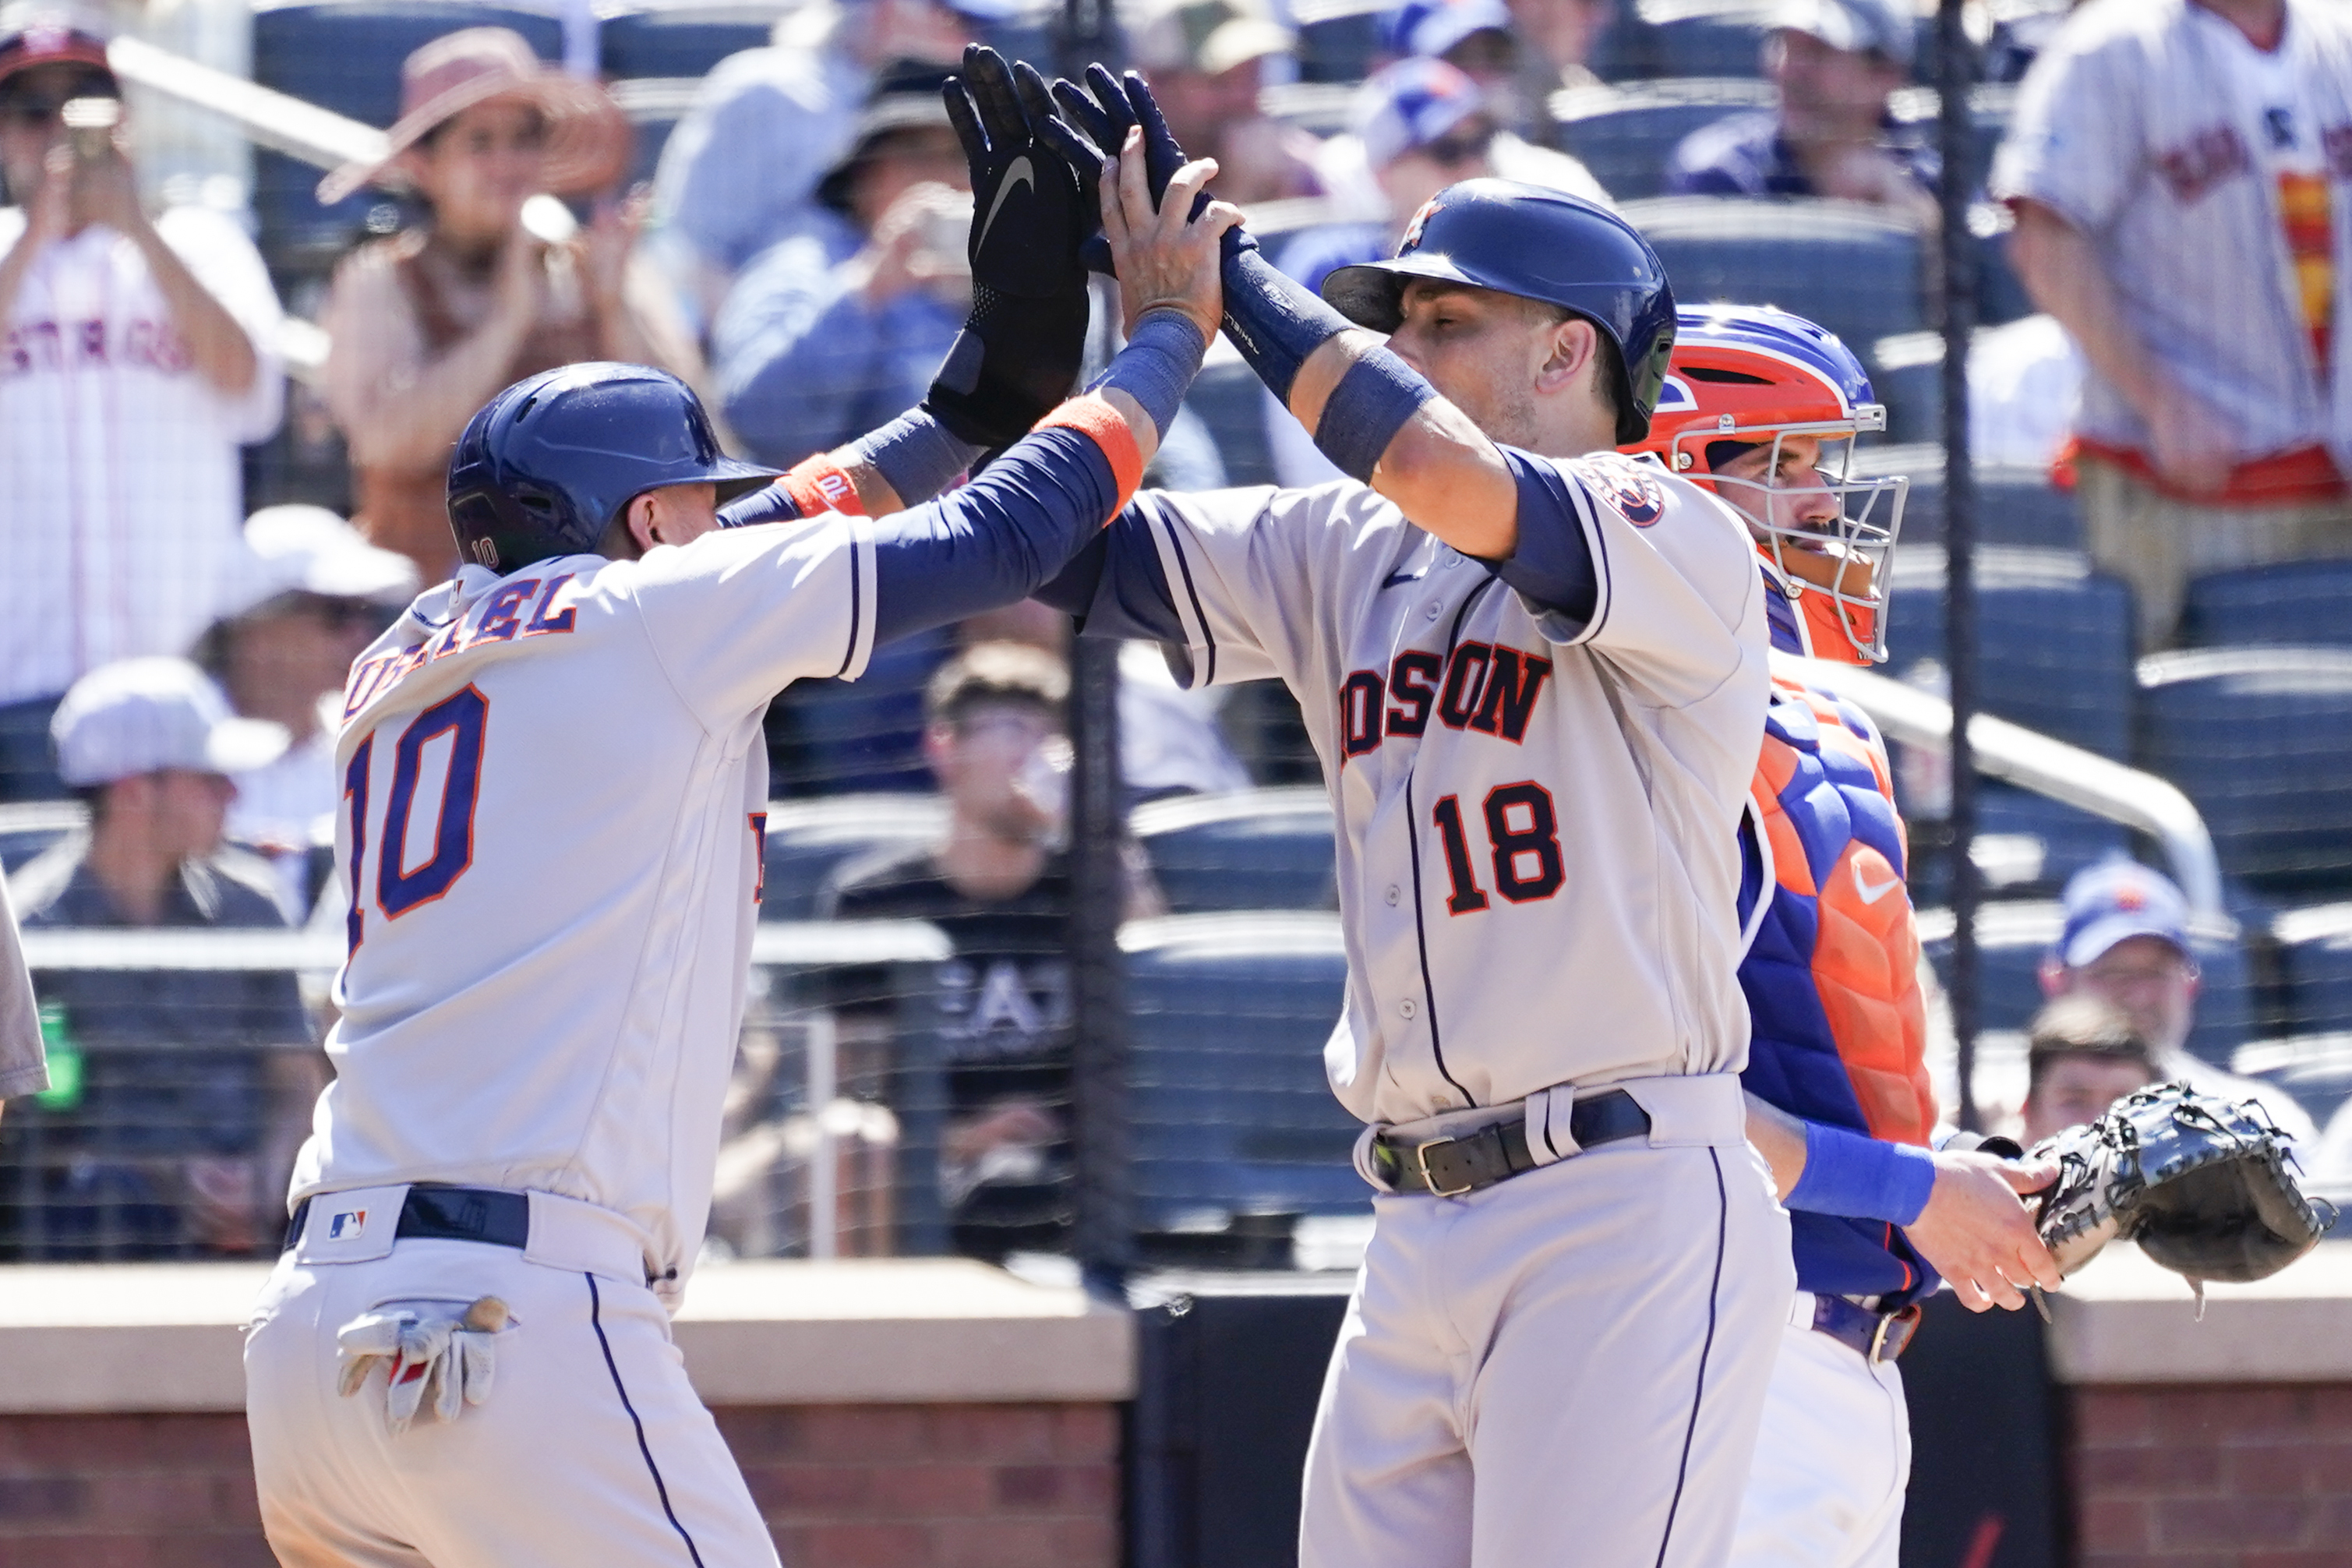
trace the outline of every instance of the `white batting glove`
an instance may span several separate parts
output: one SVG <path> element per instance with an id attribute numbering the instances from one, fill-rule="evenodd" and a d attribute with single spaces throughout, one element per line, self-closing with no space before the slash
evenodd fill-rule
<path id="1" fill-rule="evenodd" d="M 357 1394 L 380 1363 L 385 1368 L 387 1428 L 395 1437 L 406 1430 L 420 1408 L 428 1402 L 437 1421 L 455 1421 L 465 1405 L 487 1403 L 494 1382 L 496 1337 L 514 1321 L 504 1301 L 486 1295 L 468 1305 L 433 1300 L 387 1302 L 339 1329 L 339 1392 L 344 1398 Z"/>

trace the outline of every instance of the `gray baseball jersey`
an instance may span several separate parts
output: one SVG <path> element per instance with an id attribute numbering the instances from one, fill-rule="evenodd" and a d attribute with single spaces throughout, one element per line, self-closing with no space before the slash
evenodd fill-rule
<path id="1" fill-rule="evenodd" d="M 1738 953 L 1737 821 L 1759 751 L 1769 684 L 1761 584 L 1746 529 L 1721 502 L 1650 463 L 1609 454 L 1548 463 L 1550 500 L 1534 506 L 1523 484 L 1520 528 L 1580 528 L 1597 570 L 1599 603 L 1582 626 L 1537 605 L 1351 480 L 1308 489 L 1145 494 L 1115 523 L 1095 613 L 1133 625 L 1163 574 L 1192 685 L 1279 677 L 1298 698 L 1336 806 L 1339 896 L 1350 968 L 1345 1013 L 1326 1050 L 1334 1092 L 1361 1119 L 1391 1123 L 1516 1100 L 1556 1084 L 1741 1069 L 1750 1025 L 1735 973 Z"/>

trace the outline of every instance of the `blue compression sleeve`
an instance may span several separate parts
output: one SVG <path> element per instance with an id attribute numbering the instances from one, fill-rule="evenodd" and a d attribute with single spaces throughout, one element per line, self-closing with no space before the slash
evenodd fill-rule
<path id="1" fill-rule="evenodd" d="M 1008 449 L 973 482 L 937 500 L 876 521 L 877 645 L 1020 601 L 1034 593 L 1099 531 L 1119 494 L 1109 460 L 1091 438 L 1072 428 L 1050 427 L 1033 432 Z"/>
<path id="2" fill-rule="evenodd" d="M 1352 325 L 1320 297 L 1274 267 L 1256 249 L 1242 249 L 1226 255 L 1222 266 L 1225 333 L 1270 392 L 1286 406 L 1291 387 L 1304 361 L 1327 341 Z"/>
<path id="3" fill-rule="evenodd" d="M 1079 619 L 1085 636 L 1145 639 L 1182 647 L 1187 639 L 1178 616 L 1170 583 L 1151 535 L 1153 499 L 1148 494 L 1139 497 L 1098 536 L 1087 543 L 1052 581 L 1036 591 L 1034 598 Z"/>
<path id="4" fill-rule="evenodd" d="M 1199 328 L 1190 318 L 1172 309 L 1157 309 L 1147 312 L 1114 363 L 1088 388 L 1089 392 L 1114 385 L 1132 396 L 1152 419 L 1159 437 L 1163 439 L 1175 418 L 1183 395 L 1199 371 L 1207 344 Z"/>
<path id="5" fill-rule="evenodd" d="M 1373 350 L 1351 364 L 1324 404 L 1314 436 L 1316 446 L 1343 472 L 1366 484 L 1397 432 L 1423 405 L 1438 395 L 1433 386 L 1385 347 Z"/>
<path id="6" fill-rule="evenodd" d="M 1909 1225 L 1917 1219 L 1932 1194 L 1936 1172 L 1930 1150 L 1879 1140 L 1864 1134 L 1808 1121 L 1806 1124 L 1806 1160 L 1801 1177 L 1787 1197 L 1787 1206 L 1796 1210 Z"/>
<path id="7" fill-rule="evenodd" d="M 1591 621 L 1598 603 L 1598 581 L 1594 560 L 1579 510 L 1563 478 L 1554 465 L 1507 447 L 1499 447 L 1517 489 L 1517 542 L 1512 557 L 1494 564 L 1496 575 L 1533 604 L 1565 619 L 1572 632 L 1580 632 Z"/>
<path id="8" fill-rule="evenodd" d="M 801 515 L 797 505 L 782 483 L 777 482 L 740 497 L 718 510 L 719 527 L 729 529 L 793 521 Z"/>
<path id="9" fill-rule="evenodd" d="M 850 451 L 875 470 L 907 506 L 918 505 L 941 493 L 978 460 L 983 449 L 954 437 L 929 413 L 919 406 L 852 445 Z"/>

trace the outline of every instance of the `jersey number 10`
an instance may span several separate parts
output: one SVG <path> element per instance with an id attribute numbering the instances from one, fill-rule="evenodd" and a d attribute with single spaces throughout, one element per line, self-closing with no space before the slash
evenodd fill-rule
<path id="1" fill-rule="evenodd" d="M 376 905 L 387 919 L 394 919 L 446 895 L 471 864 L 473 826 L 486 731 L 488 699 L 470 686 L 418 714 L 399 735 L 377 858 Z M 343 795 L 350 808 L 351 843 L 349 872 L 352 899 L 347 922 L 349 950 L 354 953 L 363 939 L 362 889 L 368 852 L 370 773 L 376 731 L 360 742 L 347 768 Z M 422 865 L 408 868 L 411 820 L 426 744 L 445 734 L 451 736 L 438 811 L 430 832 L 432 853 Z"/>

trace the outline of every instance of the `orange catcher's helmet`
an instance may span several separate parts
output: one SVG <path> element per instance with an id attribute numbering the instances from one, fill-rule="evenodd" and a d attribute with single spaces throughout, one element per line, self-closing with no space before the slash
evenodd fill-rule
<path id="1" fill-rule="evenodd" d="M 1757 542 L 1771 588 L 1775 647 L 1845 663 L 1876 663 L 1885 659 L 1886 561 L 1898 535 L 1907 492 L 1907 477 L 1855 478 L 1853 453 L 1858 436 L 1885 429 L 1885 416 L 1861 363 L 1838 338 L 1804 318 L 1769 307 L 1719 306 L 1681 310 L 1668 372 L 1647 438 L 1622 449 L 1654 454 L 1672 471 L 1719 495 L 1743 516 Z"/>

